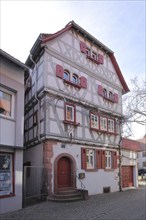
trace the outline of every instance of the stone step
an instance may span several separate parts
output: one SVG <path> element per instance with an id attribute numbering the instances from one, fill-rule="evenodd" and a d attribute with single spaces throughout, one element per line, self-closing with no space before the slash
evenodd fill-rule
<path id="1" fill-rule="evenodd" d="M 63 199 L 58 198 L 54 198 L 54 196 L 51 197 L 50 198 L 49 196 L 48 201 L 57 202 L 71 202 L 83 200 L 82 197 L 78 196 L 80 197 L 74 197 L 70 198 L 72 197 L 68 198 L 61 198 Z"/>
<path id="2" fill-rule="evenodd" d="M 74 201 L 83 200 L 83 196 L 80 190 L 74 189 L 71 189 L 67 190 L 61 190 L 56 193 L 53 195 L 49 197 L 48 198 L 49 201 L 60 202 L 69 202 Z"/>

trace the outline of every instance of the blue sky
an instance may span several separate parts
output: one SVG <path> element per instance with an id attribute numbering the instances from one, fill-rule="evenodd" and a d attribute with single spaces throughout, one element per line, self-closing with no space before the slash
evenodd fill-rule
<path id="1" fill-rule="evenodd" d="M 144 0 L 123 1 L 117 0 L 112 1 L 108 0 L 106 1 L 102 0 L 90 1 L 54 1 L 50 0 L 42 1 L 15 1 L 11 0 L 9 1 L 1 0 L 1 38 L 0 47 L 2 49 L 21 61 L 25 62 L 29 54 L 29 52 L 39 34 L 42 33 L 53 33 L 63 28 L 69 21 L 74 20 L 79 25 L 108 47 L 114 52 L 119 65 L 125 79 L 129 83 L 130 79 L 136 77 L 145 78 L 145 72 L 146 68 L 145 64 L 146 58 L 145 53 L 146 47 L 145 43 L 146 39 L 146 34 L 145 30 L 146 24 L 146 1 Z"/>

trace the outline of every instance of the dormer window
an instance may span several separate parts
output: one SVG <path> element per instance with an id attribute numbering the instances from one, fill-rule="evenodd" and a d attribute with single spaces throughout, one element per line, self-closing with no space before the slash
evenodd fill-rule
<path id="1" fill-rule="evenodd" d="M 104 87 L 103 92 L 103 97 L 107 97 L 107 91 Z"/>
<path id="2" fill-rule="evenodd" d="M 75 84 L 79 84 L 79 77 L 75 74 L 73 74 L 72 78 L 72 82 Z"/>
<path id="3" fill-rule="evenodd" d="M 64 71 L 63 79 L 67 80 L 68 82 L 70 79 L 70 75 L 69 71 L 65 70 Z"/>

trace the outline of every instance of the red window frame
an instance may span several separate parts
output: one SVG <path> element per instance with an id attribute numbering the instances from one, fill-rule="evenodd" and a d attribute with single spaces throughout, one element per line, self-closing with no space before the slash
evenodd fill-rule
<path id="1" fill-rule="evenodd" d="M 66 122 L 70 122 L 71 123 L 76 124 L 76 106 L 74 104 L 66 102 L 65 105 L 64 117 Z M 74 112 L 73 111 L 73 115 L 74 119 L 73 117 L 74 120 L 69 120 L 67 117 L 67 106 L 71 107 L 72 108 Z"/>
<path id="2" fill-rule="evenodd" d="M 100 127 L 100 131 L 107 132 L 108 132 L 108 118 L 106 116 L 102 116 L 101 114 L 99 123 Z M 106 129 L 102 129 L 101 126 L 101 118 L 106 119 Z"/>
<path id="3" fill-rule="evenodd" d="M 108 130 L 108 133 L 112 133 L 115 134 L 116 133 L 115 130 L 116 132 L 115 125 L 115 119 L 109 118 L 108 119 L 108 123 L 107 121 L 108 125 L 107 124 L 108 128 L 107 126 Z M 109 120 L 113 121 L 114 125 L 114 127 L 113 131 L 110 131 L 109 128 Z"/>
<path id="4" fill-rule="evenodd" d="M 92 112 L 90 112 L 90 128 L 93 130 L 100 130 L 100 119 L 99 115 Z M 98 116 L 98 128 L 94 127 L 92 127 L 92 115 L 96 116 L 97 118 Z"/>

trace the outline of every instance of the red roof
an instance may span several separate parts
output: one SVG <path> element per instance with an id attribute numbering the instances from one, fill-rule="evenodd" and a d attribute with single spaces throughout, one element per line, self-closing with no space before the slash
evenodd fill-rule
<path id="1" fill-rule="evenodd" d="M 123 149 L 135 151 L 142 151 L 146 150 L 146 146 L 145 143 L 139 142 L 140 141 L 124 138 L 123 137 L 122 142 L 121 146 L 123 146 L 121 148 Z"/>

